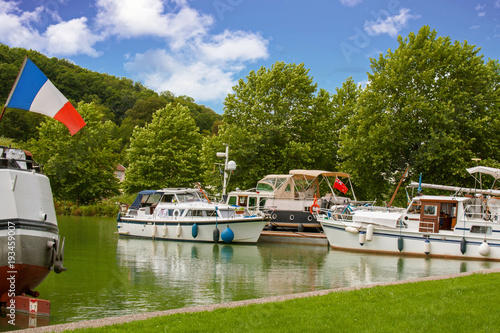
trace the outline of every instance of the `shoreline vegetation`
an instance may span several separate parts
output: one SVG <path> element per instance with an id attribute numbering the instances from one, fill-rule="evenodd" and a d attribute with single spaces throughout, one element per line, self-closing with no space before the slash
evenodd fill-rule
<path id="1" fill-rule="evenodd" d="M 132 194 L 133 195 L 124 195 L 101 200 L 88 205 L 81 205 L 68 201 L 54 200 L 55 209 L 57 215 L 85 216 L 106 217 L 116 217 L 120 210 L 120 205 L 123 204 L 130 205 L 133 201 L 136 195 Z"/>
<path id="2" fill-rule="evenodd" d="M 150 332 L 256 332 L 301 332 L 306 331 L 323 332 L 440 332 L 444 331 L 461 332 L 495 332 L 500 326 L 500 297 L 495 293 L 500 287 L 500 269 L 492 269 L 473 273 L 463 273 L 445 277 L 426 278 L 367 286 L 361 286 L 293 295 L 272 297 L 268 299 L 254 300 L 170 310 L 163 312 L 102 319 L 93 321 L 58 325 L 39 328 L 44 331 L 74 330 L 71 332 L 134 332 L 139 330 Z"/>

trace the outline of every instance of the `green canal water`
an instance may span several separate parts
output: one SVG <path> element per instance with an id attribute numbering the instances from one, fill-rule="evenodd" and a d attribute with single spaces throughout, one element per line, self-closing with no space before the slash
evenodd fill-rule
<path id="1" fill-rule="evenodd" d="M 334 251 L 325 246 L 304 246 L 261 243 L 254 245 L 211 244 L 122 238 L 116 234 L 116 220 L 110 218 L 70 217 L 60 216 L 58 220 L 61 235 L 65 237 L 65 265 L 69 270 L 60 274 L 52 273 L 37 289 L 40 293 L 40 298 L 51 301 L 51 315 L 48 321 L 38 320 L 37 325 L 55 324 L 107 317 L 242 300 L 365 284 L 448 274 L 474 270 L 500 267 L 500 263 L 420 258 L 405 258 Z M 1 331 L 15 328 L 3 326 Z"/>

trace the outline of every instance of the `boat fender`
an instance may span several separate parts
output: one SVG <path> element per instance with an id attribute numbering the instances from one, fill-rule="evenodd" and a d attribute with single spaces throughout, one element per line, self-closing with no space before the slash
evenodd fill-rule
<path id="1" fill-rule="evenodd" d="M 163 229 L 162 237 L 164 237 L 164 239 L 167 235 L 167 225 L 165 222 Z"/>
<path id="2" fill-rule="evenodd" d="M 358 228 L 352 227 L 353 226 L 349 226 L 344 229 L 348 232 L 357 234 L 359 232 Z"/>
<path id="3" fill-rule="evenodd" d="M 366 238 L 366 232 L 362 231 L 360 231 L 359 234 L 359 243 L 362 247 L 364 245 Z"/>
<path id="4" fill-rule="evenodd" d="M 429 240 L 430 239 L 426 239 L 424 243 L 424 252 L 426 255 L 430 254 L 431 248 L 431 244 Z"/>
<path id="5" fill-rule="evenodd" d="M 398 239 L 398 250 L 401 252 L 403 250 L 404 246 L 404 240 L 402 236 L 399 236 Z"/>
<path id="6" fill-rule="evenodd" d="M 117 220 L 117 222 L 121 222 L 121 213 L 118 213 L 117 218 L 116 222 Z"/>
<path id="7" fill-rule="evenodd" d="M 488 256 L 490 253 L 490 248 L 489 244 L 485 241 L 479 246 L 479 254 L 483 256 Z"/>
<path id="8" fill-rule="evenodd" d="M 372 241 L 373 237 L 374 227 L 372 224 L 369 224 L 366 228 L 366 241 Z"/>
<path id="9" fill-rule="evenodd" d="M 156 237 L 157 227 L 156 229 L 156 224 L 153 224 L 152 233 L 152 237 L 153 239 Z"/>
<path id="10" fill-rule="evenodd" d="M 460 243 L 460 250 L 462 254 L 465 254 L 467 246 L 467 242 L 465 238 L 463 237 Z"/>
<path id="11" fill-rule="evenodd" d="M 304 227 L 302 223 L 299 223 L 298 228 L 298 232 L 304 232 Z"/>
<path id="12" fill-rule="evenodd" d="M 234 237 L 234 233 L 230 228 L 228 225 L 223 231 L 221 234 L 221 239 L 222 237 L 223 242 L 227 243 L 231 243 L 233 241 Z"/>
<path id="13" fill-rule="evenodd" d="M 219 238 L 220 233 L 218 228 L 216 227 L 213 231 L 213 240 L 216 244 L 217 242 L 218 244 Z"/>
<path id="14" fill-rule="evenodd" d="M 179 222 L 177 226 L 176 231 L 177 237 L 180 237 L 182 232 L 182 230 L 180 222 Z"/>
<path id="15" fill-rule="evenodd" d="M 192 237 L 195 238 L 198 236 L 198 227 L 197 223 L 194 223 L 192 226 Z"/>

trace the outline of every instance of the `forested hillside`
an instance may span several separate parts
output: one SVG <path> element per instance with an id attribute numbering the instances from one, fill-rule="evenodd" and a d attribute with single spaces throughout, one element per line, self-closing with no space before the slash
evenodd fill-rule
<path id="1" fill-rule="evenodd" d="M 176 96 L 170 92 L 163 92 L 159 94 L 145 87 L 139 82 L 134 82 L 130 79 L 117 77 L 88 70 L 75 65 L 64 59 L 49 58 L 36 51 L 19 48 L 11 48 L 0 43 L 0 103 L 4 104 L 6 100 L 21 66 L 23 59 L 27 55 L 65 96 L 75 105 L 79 102 L 94 102 L 103 107 L 105 115 L 120 127 L 120 136 L 124 139 L 122 144 L 126 146 L 135 125 L 143 125 L 150 121 L 154 112 L 169 103 L 178 104 L 188 107 L 189 111 L 201 133 L 211 133 L 215 122 L 223 118 L 208 107 L 196 104 L 192 98 L 184 96 Z M 0 136 L 24 142 L 37 136 L 36 126 L 43 120 L 43 116 L 31 113 L 28 117 L 26 111 L 8 111 L 0 124 Z"/>

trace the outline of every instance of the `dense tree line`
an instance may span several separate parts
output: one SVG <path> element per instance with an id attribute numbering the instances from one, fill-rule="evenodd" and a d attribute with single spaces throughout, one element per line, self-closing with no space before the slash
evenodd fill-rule
<path id="1" fill-rule="evenodd" d="M 57 67 L 74 66 L 64 61 L 56 67 L 57 59 L 46 59 L 47 66 L 60 73 L 50 78 L 71 99 L 84 101 L 78 107 L 90 127 L 65 142 L 69 134 L 59 133 L 51 127 L 60 126 L 57 122 L 31 115 L 17 125 L 15 117 L 8 121 L 21 132 L 24 125 L 33 131 L 31 143 L 48 168 L 47 172 L 64 179 L 56 180 L 57 195 L 73 196 L 72 190 L 64 187 L 84 185 L 68 179 L 75 176 L 61 170 L 71 169 L 71 164 L 52 164 L 51 156 L 69 153 L 72 160 L 86 160 L 86 167 L 75 161 L 74 169 L 82 175 L 87 167 L 103 167 L 103 174 L 88 173 L 87 182 L 109 179 L 109 171 L 113 164 L 122 161 L 128 166 L 127 180 L 122 187 L 130 193 L 141 189 L 174 186 L 188 186 L 197 181 L 220 188 L 220 171 L 215 153 L 230 144 L 230 157 L 239 166 L 232 176 L 230 187 L 251 188 L 266 174 L 287 173 L 291 169 L 319 169 L 348 172 L 352 175 L 358 199 L 387 201 L 403 171 L 409 166 L 409 179 L 423 173 L 424 182 L 474 186 L 464 168 L 476 165 L 472 158 L 480 158 L 483 165 L 500 167 L 500 66 L 497 60 L 485 60 L 479 53 L 480 49 L 465 42 L 452 41 L 449 37 L 438 37 L 436 32 L 424 25 L 420 31 L 398 39 L 399 47 L 371 60 L 369 82 L 364 88 L 349 78 L 334 93 L 318 88 L 305 65 L 277 62 L 270 67 L 251 72 L 237 83 L 225 100 L 222 121 L 186 96 L 174 96 L 168 92 L 157 94 L 130 80 L 96 76 L 96 80 L 108 80 L 110 98 L 106 99 L 97 91 L 80 98 L 65 90 L 73 87 L 72 75 Z M 0 66 L 5 65 L 5 76 L 15 75 L 20 64 L 11 68 L 3 58 L 4 49 L 0 48 Z M 56 145 L 62 140 L 64 149 L 43 153 L 44 146 Z M 91 154 L 85 147 L 102 148 L 102 156 Z M 93 188 L 94 198 L 110 195 Z M 23 140 L 6 134 L 0 124 L 1 136 Z M 75 198 L 82 201 L 93 200 L 91 196 Z M 104 132 L 116 133 L 108 138 Z M 9 84 L 0 88 L 10 90 Z M 86 81 L 90 87 L 94 81 Z"/>

